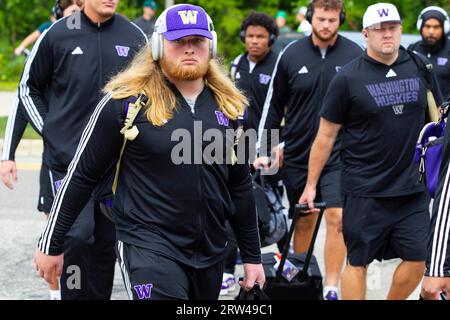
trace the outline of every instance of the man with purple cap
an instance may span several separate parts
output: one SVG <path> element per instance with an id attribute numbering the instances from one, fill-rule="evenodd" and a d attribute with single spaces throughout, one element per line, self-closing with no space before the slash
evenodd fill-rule
<path id="1" fill-rule="evenodd" d="M 363 34 L 367 44 L 367 50 L 363 55 L 342 68 L 330 84 L 322 105 L 320 127 L 312 147 L 308 171 L 308 180 L 300 202 L 307 202 L 311 211 L 317 211 L 313 205 L 318 180 L 338 134 L 341 129 L 343 133 L 342 158 L 343 165 L 342 186 L 344 196 L 343 233 L 347 251 L 347 262 L 342 281 L 342 295 L 344 299 L 365 299 L 367 268 L 374 259 L 381 261 L 396 258 L 402 259 L 395 272 L 387 299 L 406 299 L 417 288 L 425 270 L 429 222 L 428 203 L 423 184 L 419 183 L 418 166 L 412 161 L 418 136 L 424 124 L 427 107 L 427 90 L 422 73 L 410 54 L 400 46 L 402 23 L 396 6 L 385 3 L 378 3 L 368 7 L 363 18 Z M 442 100 L 438 89 L 435 98 L 439 104 Z"/>
<path id="2" fill-rule="evenodd" d="M 249 291 L 257 283 L 263 287 L 265 278 L 261 262 L 257 218 L 249 168 L 245 162 L 229 156 L 235 149 L 228 133 L 234 134 L 237 118 L 241 116 L 248 102 L 244 95 L 236 88 L 216 59 L 217 38 L 210 18 L 202 8 L 194 5 L 180 4 L 166 9 L 157 20 L 150 47 L 144 48 L 126 69 L 112 78 L 105 88 L 105 96 L 94 111 L 82 137 L 79 147 L 55 201 L 58 205 L 52 208 L 50 221 L 41 236 L 35 256 L 36 268 L 42 277 L 48 280 L 53 272 L 60 273 L 63 261 L 62 240 L 98 181 L 109 167 L 119 164 L 114 200 L 112 211 L 117 233 L 116 251 L 128 295 L 132 299 L 195 299 L 217 299 L 221 288 L 224 256 L 227 240 L 225 221 L 229 220 L 236 234 L 244 266 L 245 277 L 240 286 Z M 129 111 L 140 105 L 133 123 L 123 120 L 130 115 Z M 124 135 L 128 142 L 124 148 Z"/>

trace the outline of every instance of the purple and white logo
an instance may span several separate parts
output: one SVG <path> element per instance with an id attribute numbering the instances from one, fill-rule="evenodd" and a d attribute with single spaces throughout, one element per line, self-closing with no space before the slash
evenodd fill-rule
<path id="1" fill-rule="evenodd" d="M 118 55 L 119 56 L 124 57 L 128 57 L 128 55 L 130 48 L 128 47 L 116 45 L 115 47 L 117 51 Z"/>
<path id="2" fill-rule="evenodd" d="M 419 100 L 420 84 L 421 82 L 419 78 L 408 78 L 410 79 L 395 80 L 381 83 L 377 83 L 366 85 L 366 89 L 370 94 L 378 107 L 383 107 L 394 106 L 393 109 L 395 114 L 402 114 L 404 107 Z"/>
<path id="3" fill-rule="evenodd" d="M 378 9 L 377 11 L 381 19 L 383 16 L 388 17 L 389 15 L 389 9 L 383 8 L 385 9 Z"/>
<path id="4" fill-rule="evenodd" d="M 437 61 L 438 66 L 445 66 L 447 64 L 448 60 L 448 58 L 443 57 L 439 57 L 438 56 Z"/>
<path id="5" fill-rule="evenodd" d="M 229 119 L 221 112 L 219 111 L 215 111 L 215 112 L 219 125 L 223 126 L 227 126 L 228 128 L 229 123 Z"/>
<path id="6" fill-rule="evenodd" d="M 339 73 L 341 71 L 342 67 L 343 66 L 337 66 L 335 67 L 336 73 Z"/>
<path id="7" fill-rule="evenodd" d="M 197 10 L 181 10 L 183 11 L 178 11 L 178 15 L 181 17 L 183 25 L 193 24 L 193 25 L 197 24 L 197 20 L 198 12 Z"/>
<path id="8" fill-rule="evenodd" d="M 58 180 L 54 182 L 54 184 L 56 192 L 60 190 L 58 189 L 60 189 L 62 185 L 63 179 L 59 180 Z"/>
<path id="9" fill-rule="evenodd" d="M 134 288 L 140 300 L 146 299 L 150 299 L 151 295 L 151 291 L 153 287 L 153 284 L 146 284 L 144 285 L 138 285 L 134 286 Z"/>
<path id="10" fill-rule="evenodd" d="M 259 80 L 260 84 L 266 85 L 269 84 L 271 77 L 270 75 L 262 74 L 259 75 Z"/>

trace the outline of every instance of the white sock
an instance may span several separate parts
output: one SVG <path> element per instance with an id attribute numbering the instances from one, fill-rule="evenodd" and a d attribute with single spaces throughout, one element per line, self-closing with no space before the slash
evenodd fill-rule
<path id="1" fill-rule="evenodd" d="M 50 290 L 50 300 L 61 300 L 61 294 L 60 290 Z"/>
<path id="2" fill-rule="evenodd" d="M 337 287 L 331 286 L 325 286 L 323 290 L 324 297 L 329 291 L 335 291 L 337 293 L 339 292 Z"/>

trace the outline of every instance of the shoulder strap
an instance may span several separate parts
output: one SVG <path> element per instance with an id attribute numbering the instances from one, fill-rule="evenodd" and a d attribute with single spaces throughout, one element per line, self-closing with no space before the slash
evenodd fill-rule
<path id="1" fill-rule="evenodd" d="M 416 51 L 414 50 L 410 49 L 406 50 L 411 57 L 414 63 L 416 64 L 420 71 L 423 75 L 426 82 L 426 87 L 431 90 L 433 89 L 433 85 L 431 79 L 431 73 L 433 69 L 433 67 L 432 63 L 423 56 Z"/>
<path id="2" fill-rule="evenodd" d="M 240 54 L 240 55 L 236 57 L 232 63 L 230 70 L 230 78 L 234 81 L 236 80 L 236 76 L 238 68 L 244 54 Z"/>
<path id="3" fill-rule="evenodd" d="M 148 100 L 147 96 L 143 93 L 140 93 L 135 103 L 131 102 L 128 104 L 128 108 L 124 125 L 120 132 L 124 135 L 124 141 L 120 153 L 118 161 L 116 165 L 116 170 L 113 184 L 112 188 L 113 194 L 115 194 L 117 187 L 118 178 L 120 169 L 121 160 L 126 144 L 128 140 L 134 140 L 140 132 L 134 124 L 133 124 L 139 112 L 143 106 L 145 106 Z"/>
<path id="4" fill-rule="evenodd" d="M 428 60 L 422 55 L 413 50 L 406 50 L 411 57 L 414 62 L 417 66 L 424 77 L 427 90 L 427 100 L 428 104 L 427 113 L 429 120 L 434 122 L 439 120 L 439 116 L 438 107 L 434 98 L 433 91 L 432 73 L 433 67 L 432 63 Z"/>
<path id="5" fill-rule="evenodd" d="M 238 162 L 238 158 L 236 154 L 239 143 L 242 135 L 244 131 L 244 116 L 242 115 L 238 115 L 237 119 L 238 127 L 236 130 L 235 135 L 234 144 L 232 148 L 231 163 L 233 165 L 234 165 Z"/>

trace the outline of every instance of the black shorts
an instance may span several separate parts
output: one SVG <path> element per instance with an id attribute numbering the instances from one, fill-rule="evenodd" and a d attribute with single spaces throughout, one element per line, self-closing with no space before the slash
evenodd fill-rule
<path id="1" fill-rule="evenodd" d="M 223 260 L 210 267 L 199 269 L 193 268 L 154 252 L 148 249 L 139 247 L 118 241 L 116 247 L 116 253 L 121 270 L 124 282 L 129 298 L 135 300 L 218 300 L 222 282 L 223 270 Z"/>
<path id="2" fill-rule="evenodd" d="M 405 261 L 424 261 L 426 257 L 430 217 L 428 210 L 428 198 L 425 193 L 417 193 L 411 195 L 381 198 L 358 197 L 345 195 L 344 199 L 343 222 L 343 233 L 349 264 L 353 266 L 366 266 L 376 259 L 380 261 L 396 258 L 400 258 Z"/>
<path id="3" fill-rule="evenodd" d="M 318 184 L 317 189 L 316 197 L 315 201 L 318 202 L 325 201 L 327 204 L 327 208 L 342 208 L 343 206 L 341 187 L 341 170 L 338 169 L 333 171 L 325 172 L 321 177 Z M 292 172 L 292 173 L 287 170 L 283 173 L 283 178 L 290 206 L 290 208 L 294 208 L 303 192 L 306 182 L 306 176 L 299 179 L 299 175 Z M 292 213 L 290 209 L 290 217 L 292 217 Z"/>
<path id="4" fill-rule="evenodd" d="M 40 171 L 40 177 L 39 181 L 40 185 L 39 194 L 38 205 L 37 207 L 38 211 L 45 213 L 49 213 L 56 193 L 54 182 L 54 178 L 52 173 L 49 168 L 45 163 L 42 163 Z"/>

